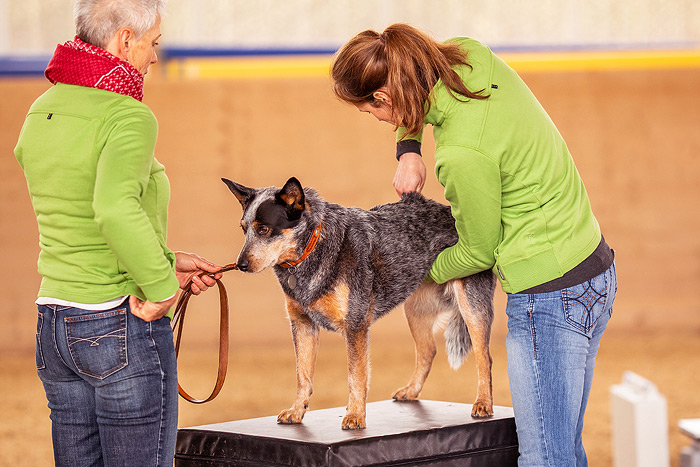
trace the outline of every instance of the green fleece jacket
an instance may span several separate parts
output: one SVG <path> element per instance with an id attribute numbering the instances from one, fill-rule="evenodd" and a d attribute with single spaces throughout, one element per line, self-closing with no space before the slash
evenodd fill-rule
<path id="1" fill-rule="evenodd" d="M 450 39 L 468 51 L 468 61 L 472 67 L 462 66 L 455 68 L 468 89 L 490 95 L 488 99 L 459 101 L 452 96 L 440 80 L 432 91 L 432 103 L 424 123 L 433 125 L 435 144 L 435 173 L 451 206 L 459 237 L 458 243 L 440 253 L 430 271 L 430 278 L 439 283 L 491 269 L 497 274 L 506 293 L 516 293 L 559 277 L 576 266 L 594 251 L 601 239 L 600 228 L 593 214 L 586 191 L 566 145 L 551 119 L 519 76 L 487 47 L 471 38 Z"/>
<path id="2" fill-rule="evenodd" d="M 146 105 L 132 98 L 108 91 L 59 83 L 40 96 L 30 108 L 15 149 L 15 155 L 24 171 L 38 224 L 40 248 L 38 270 L 42 277 L 39 296 L 83 303 L 99 303 L 126 295 L 133 295 L 156 303 L 177 293 L 179 283 L 174 273 L 175 255 L 166 246 L 167 213 L 170 194 L 169 184 L 162 165 L 153 156 L 158 131 L 156 118 Z"/>

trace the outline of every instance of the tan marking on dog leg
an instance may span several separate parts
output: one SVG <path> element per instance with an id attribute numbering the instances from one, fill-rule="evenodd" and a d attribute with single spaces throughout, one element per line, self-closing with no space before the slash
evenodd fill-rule
<path id="1" fill-rule="evenodd" d="M 366 400 L 368 391 L 369 371 L 368 343 L 369 335 L 369 322 L 364 329 L 350 333 L 346 337 L 349 376 L 348 380 L 349 388 L 349 398 L 346 413 L 341 425 L 342 429 L 361 429 L 366 427 Z"/>
<path id="2" fill-rule="evenodd" d="M 477 389 L 477 396 L 472 409 L 472 418 L 485 418 L 493 415 L 492 376 L 492 358 L 490 352 L 490 323 L 484 322 L 483 318 L 477 315 L 470 304 L 463 284 L 461 280 L 455 280 L 450 283 L 455 293 L 460 310 L 468 328 L 472 344 L 472 349 L 476 360 L 478 384 Z"/>
<path id="3" fill-rule="evenodd" d="M 346 328 L 346 323 L 345 319 L 348 312 L 348 307 L 350 290 L 347 282 L 342 280 L 335 284 L 332 290 L 326 295 L 318 299 L 311 304 L 309 308 L 314 311 L 319 312 L 326 316 L 331 323 L 340 333 L 344 333 Z"/>
<path id="4" fill-rule="evenodd" d="M 301 423 L 309 404 L 313 389 L 313 379 L 319 343 L 319 331 L 304 312 L 301 304 L 286 296 L 286 307 L 292 330 L 295 351 L 297 384 L 296 397 L 292 407 L 281 412 L 277 419 L 278 423 L 289 424 Z"/>
<path id="5" fill-rule="evenodd" d="M 430 372 L 437 351 L 434 336 L 435 323 L 438 313 L 439 289 L 430 284 L 424 284 L 411 295 L 404 304 L 404 314 L 407 320 L 415 345 L 415 365 L 413 373 L 407 385 L 398 389 L 391 395 L 394 400 L 413 400 L 418 399 L 424 384 Z"/>

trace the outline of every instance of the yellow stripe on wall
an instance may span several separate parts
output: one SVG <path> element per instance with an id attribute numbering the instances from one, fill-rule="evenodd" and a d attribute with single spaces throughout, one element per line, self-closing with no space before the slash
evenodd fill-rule
<path id="1" fill-rule="evenodd" d="M 504 53 L 498 55 L 518 72 L 551 72 L 615 70 L 696 68 L 700 67 L 700 50 L 667 50 L 665 51 L 629 51 L 585 52 L 550 52 L 528 53 Z"/>
<path id="2" fill-rule="evenodd" d="M 695 68 L 700 68 L 700 50 L 668 50 L 664 51 L 556 52 L 522 52 L 500 53 L 499 56 L 518 72 L 526 73 L 619 70 L 637 70 Z M 168 77 L 176 79 L 225 79 L 272 78 L 328 77 L 332 55 L 299 56 L 251 57 L 189 58 L 169 60 L 166 66 Z"/>
<path id="3" fill-rule="evenodd" d="M 303 56 L 270 57 L 192 58 L 170 60 L 167 64 L 168 77 L 189 79 L 254 78 L 328 77 L 332 55 Z"/>

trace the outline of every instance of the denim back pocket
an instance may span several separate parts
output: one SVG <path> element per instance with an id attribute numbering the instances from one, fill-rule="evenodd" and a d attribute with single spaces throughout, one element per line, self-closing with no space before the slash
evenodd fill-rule
<path id="1" fill-rule="evenodd" d="M 38 312 L 37 325 L 36 338 L 36 342 L 35 357 L 37 370 L 41 370 L 45 368 L 45 362 L 43 354 L 42 346 L 41 341 L 41 337 L 43 327 L 44 315 L 42 312 Z"/>
<path id="2" fill-rule="evenodd" d="M 562 297 L 566 321 L 571 325 L 584 334 L 590 336 L 592 328 L 605 311 L 608 300 L 608 275 L 604 273 L 588 281 L 562 290 Z"/>
<path id="3" fill-rule="evenodd" d="M 76 367 L 80 373 L 99 379 L 104 379 L 127 365 L 127 325 L 126 308 L 85 315 L 80 315 L 65 318 L 67 340 L 71 356 Z"/>

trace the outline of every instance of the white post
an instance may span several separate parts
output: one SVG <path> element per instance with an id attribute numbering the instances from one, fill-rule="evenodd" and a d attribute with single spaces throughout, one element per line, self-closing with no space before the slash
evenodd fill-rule
<path id="1" fill-rule="evenodd" d="M 658 391 L 654 384 L 642 377 L 632 372 L 624 372 L 622 384 L 612 385 L 610 389 L 611 398 L 610 403 L 611 409 L 613 460 L 615 467 L 669 467 L 668 422 L 666 400 Z"/>

